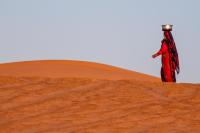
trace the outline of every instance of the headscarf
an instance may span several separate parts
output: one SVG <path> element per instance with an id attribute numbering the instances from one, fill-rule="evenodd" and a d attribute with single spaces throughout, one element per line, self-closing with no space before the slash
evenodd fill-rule
<path id="1" fill-rule="evenodd" d="M 168 48 L 168 50 L 170 58 L 170 67 L 173 73 L 174 72 L 175 72 L 176 69 L 177 74 L 180 72 L 179 61 L 178 53 L 176 47 L 173 37 L 170 31 L 164 31 L 164 34 L 165 38 Z"/>

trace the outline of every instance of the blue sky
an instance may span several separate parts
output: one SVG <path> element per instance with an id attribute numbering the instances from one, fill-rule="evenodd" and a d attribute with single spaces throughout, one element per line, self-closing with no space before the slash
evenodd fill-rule
<path id="1" fill-rule="evenodd" d="M 160 49 L 160 43 L 163 37 L 161 29 L 161 24 L 169 23 L 174 25 L 172 33 L 176 42 L 180 60 L 181 73 L 177 77 L 178 82 L 200 82 L 199 70 L 200 66 L 200 62 L 198 59 L 200 55 L 199 51 L 200 47 L 199 41 L 200 29 L 199 25 L 200 23 L 199 7 L 200 1 L 196 0 L 169 0 L 167 1 L 161 0 L 78 0 L 0 0 L 0 63 L 9 62 L 31 60 L 61 59 L 80 60 L 90 61 L 108 64 L 160 77 L 160 67 L 161 65 L 160 58 L 152 59 L 151 55 Z"/>

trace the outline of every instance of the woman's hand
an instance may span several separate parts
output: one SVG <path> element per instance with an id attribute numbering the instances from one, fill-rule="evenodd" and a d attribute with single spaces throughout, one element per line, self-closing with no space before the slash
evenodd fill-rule
<path id="1" fill-rule="evenodd" d="M 155 55 L 152 55 L 152 59 L 153 58 L 157 57 L 157 54 L 153 54 Z"/>

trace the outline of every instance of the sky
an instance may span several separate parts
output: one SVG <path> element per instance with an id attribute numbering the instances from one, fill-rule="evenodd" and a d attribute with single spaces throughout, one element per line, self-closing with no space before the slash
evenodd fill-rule
<path id="1" fill-rule="evenodd" d="M 180 73 L 177 77 L 178 82 L 183 82 L 200 83 L 200 60 L 198 59 L 200 56 L 200 46 L 199 42 L 200 32 L 200 15 L 199 0 L 111 0 L 0 0 L 0 63 L 33 60 L 76 60 L 89 61 L 107 64 L 155 76 L 160 77 L 161 58 L 152 59 L 152 55 L 160 49 L 163 34 L 161 28 L 161 24 L 173 24 L 173 31 L 172 31 L 178 52 L 180 61 Z"/>

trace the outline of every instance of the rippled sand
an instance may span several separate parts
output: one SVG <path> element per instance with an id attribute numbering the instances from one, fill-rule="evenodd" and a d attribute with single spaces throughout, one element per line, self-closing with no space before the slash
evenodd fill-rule
<path id="1" fill-rule="evenodd" d="M 25 71 L 18 75 L 7 72 L 11 76 L 5 75 L 6 71 L 0 78 L 0 133 L 199 133 L 200 129 L 200 84 L 164 84 L 157 80 L 156 78 L 132 72 L 129 73 L 129 77 L 120 79 L 119 70 L 123 73 L 121 77 L 125 76 L 122 69 L 117 68 L 115 76 L 112 79 L 113 71 L 109 79 L 105 75 L 100 69 L 94 73 L 102 72 L 99 76 L 88 76 L 83 77 L 84 73 L 82 71 L 82 76 L 72 75 L 69 74 L 63 78 L 63 75 L 53 77 L 51 71 L 47 77 L 40 72 L 40 75 L 35 74 L 30 76 L 23 74 Z M 0 64 L 0 71 L 3 70 Z M 97 70 L 94 66 L 93 71 Z M 119 78 L 115 78 L 117 74 Z M 42 63 L 43 65 L 47 63 Z"/>

